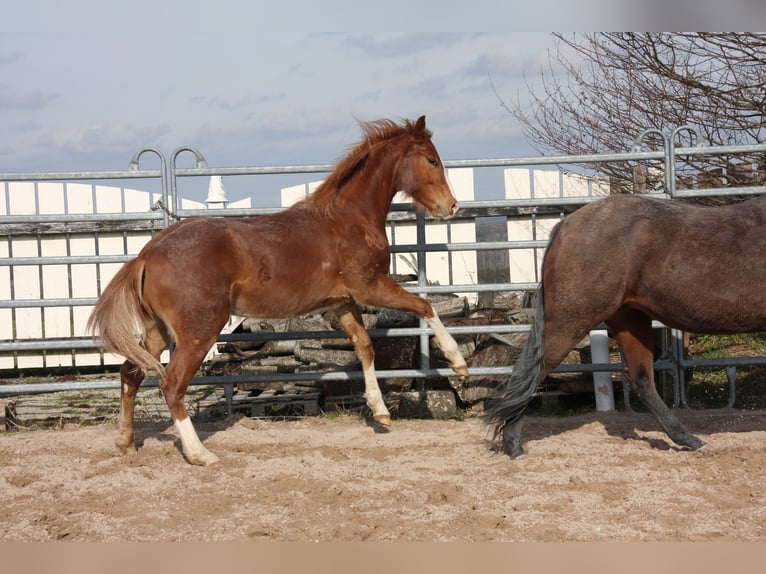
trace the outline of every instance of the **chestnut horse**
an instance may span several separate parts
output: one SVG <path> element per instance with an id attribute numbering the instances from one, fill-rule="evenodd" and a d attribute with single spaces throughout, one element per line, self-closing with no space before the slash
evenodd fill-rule
<path id="1" fill-rule="evenodd" d="M 652 341 L 652 318 L 670 327 L 690 332 L 716 334 L 766 331 L 766 295 L 762 287 L 766 282 L 766 195 L 733 206 L 701 207 L 668 200 L 618 194 L 587 205 L 560 222 L 553 230 L 543 263 L 535 316 L 529 338 L 508 380 L 501 385 L 496 398 L 488 405 L 487 420 L 502 439 L 504 450 L 512 457 L 525 453 L 521 441 L 522 416 L 539 383 L 591 329 L 604 321 L 621 350 L 626 381 L 674 442 L 693 451 L 706 444 L 687 430 L 661 399 L 654 385 Z"/>
<path id="2" fill-rule="evenodd" d="M 199 440 L 183 402 L 188 384 L 231 314 L 269 318 L 293 317 L 332 307 L 361 360 L 365 382 L 365 397 L 375 420 L 387 428 L 391 420 L 377 383 L 371 340 L 363 325 L 359 304 L 391 308 L 412 313 L 427 321 L 438 343 L 458 375 L 467 376 L 466 362 L 428 301 L 405 290 L 388 277 L 390 250 L 385 231 L 387 213 L 395 193 L 402 191 L 433 214 L 449 220 L 459 208 L 446 179 L 444 168 L 422 116 L 416 121 L 399 124 L 386 120 L 362 124 L 364 138 L 339 163 L 312 195 L 277 214 L 238 218 L 194 218 L 181 221 L 162 231 L 143 248 L 137 257 L 125 263 L 101 295 L 89 319 L 88 328 L 99 335 L 104 348 L 127 358 L 121 368 L 121 398 L 117 447 L 124 452 L 134 447 L 134 400 L 147 368 L 156 370 L 187 461 L 204 466 L 219 461 Z M 174 341 L 176 347 L 166 368 L 159 363 L 160 354 Z"/>

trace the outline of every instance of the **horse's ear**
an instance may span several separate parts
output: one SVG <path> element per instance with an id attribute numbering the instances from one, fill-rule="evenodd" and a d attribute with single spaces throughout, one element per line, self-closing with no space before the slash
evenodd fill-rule
<path id="1" fill-rule="evenodd" d="M 426 128 L 425 119 L 425 115 L 421 115 L 418 119 L 415 124 L 416 132 L 420 133 L 424 132 Z"/>

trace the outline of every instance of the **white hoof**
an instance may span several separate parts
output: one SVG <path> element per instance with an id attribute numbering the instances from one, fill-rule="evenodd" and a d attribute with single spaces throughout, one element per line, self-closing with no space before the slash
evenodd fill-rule
<path id="1" fill-rule="evenodd" d="M 186 459 L 191 464 L 202 466 L 209 466 L 220 462 L 220 459 L 214 454 L 206 449 L 203 449 L 203 451 L 199 451 L 192 454 L 184 453 Z"/>

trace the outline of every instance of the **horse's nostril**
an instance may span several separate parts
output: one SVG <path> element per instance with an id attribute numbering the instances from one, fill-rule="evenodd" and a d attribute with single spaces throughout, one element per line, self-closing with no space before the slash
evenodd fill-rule
<path id="1" fill-rule="evenodd" d="M 456 202 L 452 204 L 450 211 L 451 215 L 455 215 L 458 211 L 459 209 L 459 204 Z"/>

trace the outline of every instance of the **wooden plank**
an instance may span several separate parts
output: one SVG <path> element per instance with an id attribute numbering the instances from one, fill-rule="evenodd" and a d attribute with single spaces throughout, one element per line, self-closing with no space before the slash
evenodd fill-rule
<path id="1" fill-rule="evenodd" d="M 162 220 L 148 218 L 153 216 L 147 212 L 147 220 L 72 221 L 62 221 L 3 223 L 3 235 L 19 236 L 32 235 L 30 236 L 65 234 L 74 233 L 78 234 L 89 233 L 113 233 L 159 231 L 165 228 Z"/>

